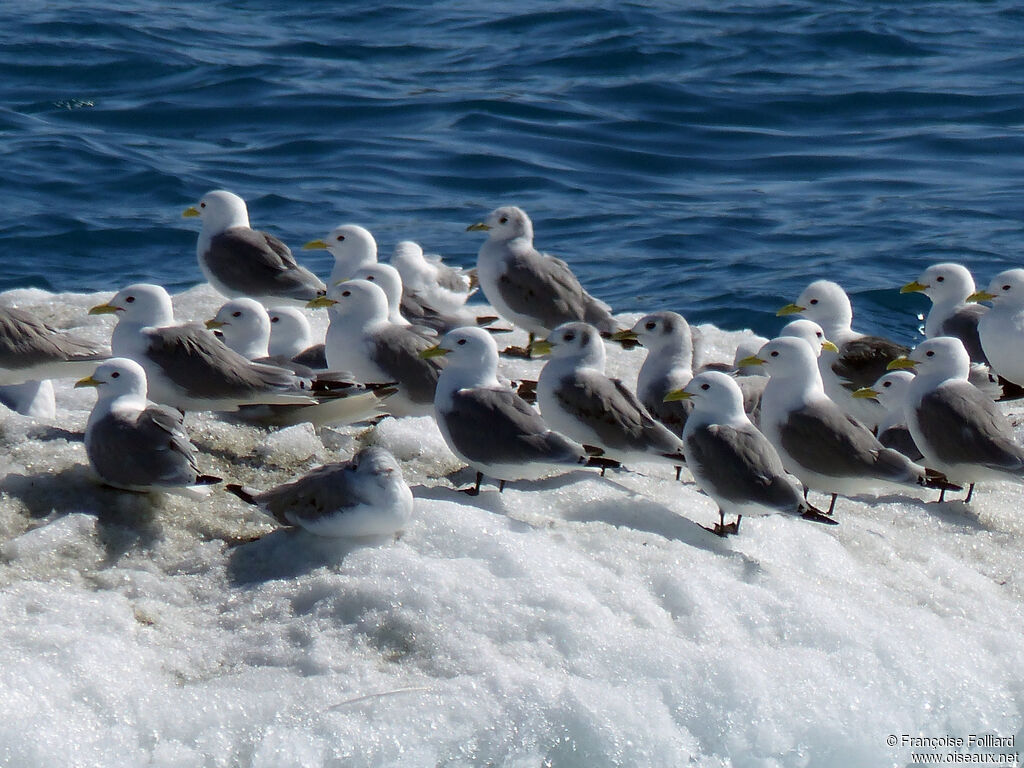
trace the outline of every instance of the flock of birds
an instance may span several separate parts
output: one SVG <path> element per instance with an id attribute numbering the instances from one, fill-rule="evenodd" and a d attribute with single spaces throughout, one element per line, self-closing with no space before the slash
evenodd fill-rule
<path id="1" fill-rule="evenodd" d="M 671 311 L 647 314 L 629 328 L 618 328 L 609 306 L 587 293 L 565 262 L 534 249 L 532 221 L 519 207 L 500 207 L 468 230 L 488 233 L 473 271 L 449 267 L 411 241 L 398 244 L 390 264 L 379 263 L 373 235 L 358 225 L 342 225 L 304 247 L 328 249 L 335 259 L 327 284 L 298 264 L 289 248 L 276 237 L 251 227 L 245 202 L 234 193 L 216 189 L 183 214 L 202 219 L 197 248 L 198 264 L 209 283 L 228 300 L 205 325 L 176 323 L 168 292 L 154 284 L 132 284 L 89 312 L 116 316 L 109 351 L 51 328 L 22 310 L 0 308 L 0 401 L 24 413 L 47 415 L 54 395 L 48 379 L 88 373 L 75 384 L 99 392 L 84 434 L 89 463 L 104 484 L 131 491 L 168 491 L 203 497 L 222 479 L 204 474 L 183 422 L 186 411 L 217 411 L 258 425 L 351 424 L 392 416 L 433 414 L 451 452 L 476 471 L 476 483 L 463 491 L 477 495 L 485 476 L 503 484 L 591 466 L 605 470 L 639 462 L 660 462 L 680 472 L 683 465 L 719 508 L 719 521 L 707 529 L 721 536 L 737 532 L 743 514 L 787 513 L 831 525 L 837 496 L 925 486 L 945 494 L 987 479 L 1024 480 L 1024 450 L 995 399 L 1019 396 L 1024 386 L 1024 268 L 1003 271 L 981 292 L 966 268 L 954 263 L 935 264 L 901 289 L 931 298 L 924 342 L 912 350 L 884 338 L 855 332 L 850 299 L 837 283 L 814 281 L 779 315 L 799 315 L 776 339 L 738 349 L 734 362 L 694 368 L 694 337 L 684 317 Z M 381 447 L 367 447 L 349 461 L 322 466 L 291 482 L 263 492 L 233 484 L 225 488 L 286 524 L 333 536 L 385 535 L 401 529 L 411 517 L 413 498 L 397 460 Z M 527 331 L 529 342 L 503 354 L 549 357 L 536 382 L 510 381 L 498 373 L 500 320 Z M 607 343 L 647 348 L 635 391 L 605 373 Z M 319 344 L 302 308 L 326 308 L 331 323 Z M 465 301 L 479 288 L 498 316 L 479 316 Z M 832 495 L 827 511 L 808 502 L 809 489 Z"/>

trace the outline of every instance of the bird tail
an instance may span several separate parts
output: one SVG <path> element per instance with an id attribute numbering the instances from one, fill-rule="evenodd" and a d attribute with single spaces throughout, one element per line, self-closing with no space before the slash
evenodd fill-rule
<path id="1" fill-rule="evenodd" d="M 932 489 L 957 492 L 963 490 L 962 486 L 954 484 L 948 480 L 944 474 L 932 469 L 925 468 L 924 475 L 919 476 L 917 480 L 918 485 Z"/>
<path id="2" fill-rule="evenodd" d="M 821 510 L 807 502 L 803 502 L 798 508 L 802 518 L 814 522 L 830 525 L 837 525 L 838 521 L 826 514 Z"/>
<path id="3" fill-rule="evenodd" d="M 243 501 L 249 504 L 256 505 L 255 496 L 259 493 L 254 489 L 242 486 L 238 484 L 230 483 L 225 486 L 225 490 L 226 490 L 239 498 Z"/>

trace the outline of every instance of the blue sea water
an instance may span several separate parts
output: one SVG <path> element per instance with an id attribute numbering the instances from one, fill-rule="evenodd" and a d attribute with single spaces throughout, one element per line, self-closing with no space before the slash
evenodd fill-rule
<path id="1" fill-rule="evenodd" d="M 534 218 L 538 247 L 568 259 L 587 287 L 618 310 L 677 309 L 694 321 L 772 333 L 783 323 L 773 313 L 813 278 L 832 276 L 851 291 L 859 327 L 912 341 L 925 300 L 894 291 L 930 262 L 965 261 L 983 283 L 999 269 L 1024 263 L 1020 253 L 1024 174 L 1024 9 L 1016 2 L 847 2 L 828 0 L 614 3 L 362 2 L 303 4 L 274 0 L 185 2 L 17 0 L 0 4 L 0 290 L 33 285 L 56 291 L 113 290 L 132 281 L 152 280 L 177 290 L 201 281 L 193 252 L 198 227 L 179 213 L 210 188 L 226 187 L 248 199 L 252 222 L 296 247 L 346 221 L 370 227 L 387 256 L 396 241 L 410 238 L 458 263 L 472 264 L 481 239 L 464 228 L 500 204 L 521 204 Z M 326 253 L 298 253 L 302 261 L 323 275 L 328 271 Z"/>

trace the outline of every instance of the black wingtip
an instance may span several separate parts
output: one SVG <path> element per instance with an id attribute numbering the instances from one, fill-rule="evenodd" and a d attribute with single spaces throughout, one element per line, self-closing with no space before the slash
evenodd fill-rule
<path id="1" fill-rule="evenodd" d="M 246 488 L 238 484 L 230 483 L 225 486 L 225 490 L 226 490 L 239 498 L 246 503 L 256 505 L 255 493 L 252 489 Z"/>
<path id="2" fill-rule="evenodd" d="M 925 476 L 918 479 L 918 484 L 928 488 L 943 491 L 950 491 L 957 492 L 963 490 L 962 486 L 950 482 L 943 473 L 927 468 Z"/>
<path id="3" fill-rule="evenodd" d="M 808 504 L 807 506 L 802 505 L 798 508 L 803 519 L 823 524 L 832 525 L 838 525 L 839 521 L 829 516 L 819 509 Z"/>
<path id="4" fill-rule="evenodd" d="M 222 483 L 223 479 L 219 477 L 211 475 L 201 475 L 196 478 L 195 485 L 212 485 Z"/>
<path id="5" fill-rule="evenodd" d="M 686 464 L 685 456 L 681 453 L 661 453 L 662 456 L 675 462 L 682 465 Z"/>

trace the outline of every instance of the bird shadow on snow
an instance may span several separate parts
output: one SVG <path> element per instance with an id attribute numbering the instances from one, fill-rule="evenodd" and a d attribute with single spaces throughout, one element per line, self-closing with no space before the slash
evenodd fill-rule
<path id="1" fill-rule="evenodd" d="M 155 513 L 162 501 L 161 497 L 143 493 L 137 493 L 110 488 L 99 483 L 85 465 L 75 465 L 57 472 L 43 472 L 31 474 L 10 473 L 0 480 L 0 492 L 20 501 L 27 515 L 36 520 L 43 520 L 75 512 L 94 515 L 97 521 L 97 535 L 106 552 L 106 560 L 113 563 L 131 549 L 138 547 L 147 548 L 162 538 L 163 534 Z"/>
<path id="2" fill-rule="evenodd" d="M 268 581 L 289 579 L 304 575 L 320 567 L 338 567 L 351 552 L 367 547 L 375 547 L 392 542 L 395 536 L 382 536 L 351 538 L 318 536 L 298 528 L 281 528 L 253 541 L 234 546 L 228 560 L 227 573 L 234 586 L 253 585 Z"/>
<path id="3" fill-rule="evenodd" d="M 863 496 L 851 497 L 857 501 L 867 504 L 882 503 L 910 505 L 918 508 L 925 514 L 942 522 L 979 532 L 986 532 L 995 530 L 983 522 L 978 513 L 969 505 L 960 500 L 947 500 L 941 503 L 936 500 L 930 501 L 894 494 L 883 496 Z M 841 513 L 837 503 L 837 512 Z M 841 496 L 839 503 L 843 500 Z"/>

